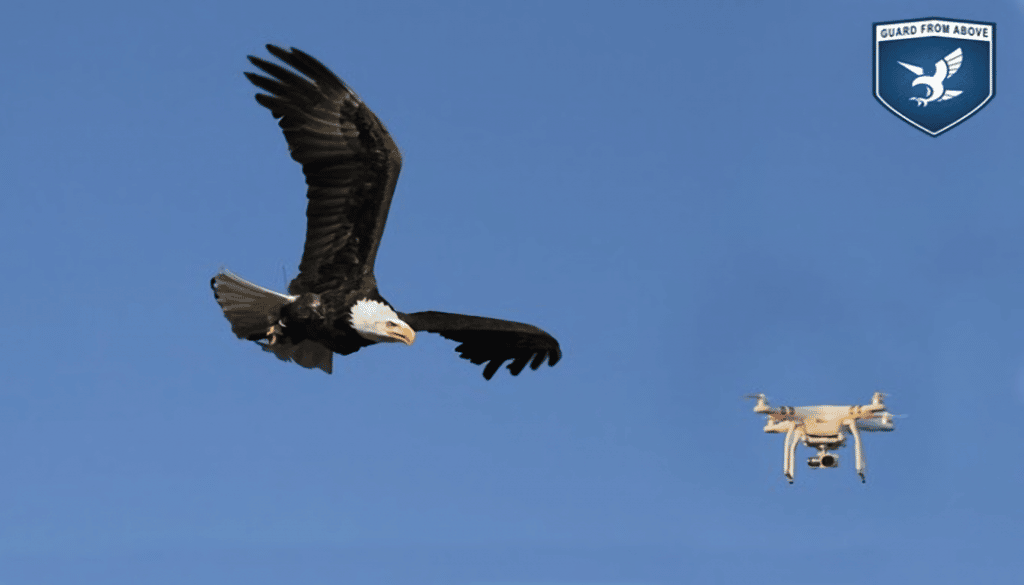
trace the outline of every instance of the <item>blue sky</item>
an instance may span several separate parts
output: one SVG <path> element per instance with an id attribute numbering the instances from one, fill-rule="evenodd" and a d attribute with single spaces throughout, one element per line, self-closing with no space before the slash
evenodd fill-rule
<path id="1" fill-rule="evenodd" d="M 1024 526 L 1021 408 L 1024 404 L 1024 171 L 1020 159 L 1024 10 L 1019 2 L 546 2 L 180 2 L 19 3 L 4 10 L 0 59 L 1 273 L 5 275 L 0 404 L 0 582 L 14 584 L 305 583 L 503 585 L 644 585 L 686 583 L 1018 582 Z M 399 311 L 444 310 L 527 321 L 556 335 L 565 353 L 560 365 L 487 381 L 442 338 L 422 334 L 414 346 L 373 347 L 335 361 L 334 376 L 284 363 L 233 336 L 207 285 L 220 267 L 279 291 L 296 272 L 305 230 L 303 180 L 274 122 L 242 74 L 267 42 L 305 49 L 345 79 L 387 124 L 406 158 L 376 266 L 382 293 Z M 932 16 L 997 22 L 997 95 L 979 114 L 938 138 L 927 137 L 883 108 L 871 95 L 871 22 Z M 782 478 L 782 436 L 765 434 L 742 394 L 762 390 L 780 404 L 862 404 L 876 390 L 888 391 L 891 411 L 908 414 L 895 433 L 867 435 L 868 484 L 857 481 L 848 447 L 838 471 L 799 469 L 793 487 Z"/>

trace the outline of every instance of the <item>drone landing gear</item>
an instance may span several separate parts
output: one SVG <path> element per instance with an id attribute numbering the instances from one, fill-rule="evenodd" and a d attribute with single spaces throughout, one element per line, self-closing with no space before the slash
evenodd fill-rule
<path id="1" fill-rule="evenodd" d="M 793 425 L 787 432 L 784 444 L 784 472 L 790 484 L 794 483 L 795 469 L 795 453 L 798 442 L 805 434 L 803 428 Z"/>
<path id="2" fill-rule="evenodd" d="M 855 454 L 855 464 L 856 470 L 861 479 L 862 483 L 866 483 L 865 472 L 865 464 L 863 455 L 863 451 L 860 434 L 856 424 L 856 420 L 849 420 L 845 422 L 854 438 Z"/>

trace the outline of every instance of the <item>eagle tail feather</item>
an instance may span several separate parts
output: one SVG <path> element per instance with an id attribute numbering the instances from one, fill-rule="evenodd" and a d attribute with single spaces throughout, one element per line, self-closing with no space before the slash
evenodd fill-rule
<path id="1" fill-rule="evenodd" d="M 245 280 L 226 270 L 222 270 L 210 281 L 215 297 L 232 326 L 232 331 L 240 338 L 255 341 L 264 349 L 284 361 L 292 361 L 306 368 L 318 368 L 330 374 L 332 370 L 332 352 L 322 344 L 307 339 L 296 344 L 285 338 L 279 338 L 273 343 L 265 342 L 271 327 L 279 320 L 281 308 L 299 297 L 279 293 L 259 286 Z"/>
<path id="2" fill-rule="evenodd" d="M 226 270 L 221 270 L 210 282 L 218 303 L 232 326 L 232 330 L 239 338 L 251 340 L 264 339 L 267 335 L 268 330 L 280 317 L 280 308 L 298 298 L 288 295 L 280 294 L 247 281 Z"/>

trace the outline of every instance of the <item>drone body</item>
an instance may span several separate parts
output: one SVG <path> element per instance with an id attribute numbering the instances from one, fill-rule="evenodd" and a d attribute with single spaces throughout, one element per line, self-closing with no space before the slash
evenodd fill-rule
<path id="1" fill-rule="evenodd" d="M 784 472 L 789 482 L 793 484 L 795 472 L 795 456 L 797 443 L 802 441 L 806 446 L 818 448 L 818 455 L 808 459 L 808 465 L 813 468 L 825 467 L 830 468 L 838 466 L 838 457 L 829 452 L 845 446 L 846 431 L 853 435 L 855 447 L 856 470 L 863 483 L 865 466 L 860 431 L 894 431 L 892 414 L 886 411 L 882 392 L 875 392 L 869 405 L 840 406 L 826 405 L 798 407 L 784 406 L 774 408 L 770 407 L 764 394 L 756 394 L 749 397 L 758 399 L 753 412 L 767 415 L 767 423 L 764 428 L 765 433 L 786 433 L 784 444 Z"/>

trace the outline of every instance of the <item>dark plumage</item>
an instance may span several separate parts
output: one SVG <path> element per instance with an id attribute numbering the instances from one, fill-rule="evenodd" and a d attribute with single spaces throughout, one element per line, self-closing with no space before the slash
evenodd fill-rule
<path id="1" fill-rule="evenodd" d="M 331 373 L 332 352 L 346 355 L 378 342 L 400 341 L 411 345 L 417 331 L 433 332 L 460 343 L 455 351 L 475 364 L 486 364 L 483 376 L 489 380 L 504 362 L 515 376 L 527 365 L 536 370 L 546 359 L 553 367 L 562 355 L 557 341 L 543 330 L 530 325 L 496 319 L 438 312 L 396 313 L 378 291 L 373 268 L 402 161 L 399 150 L 382 123 L 342 81 L 316 59 L 294 48 L 289 51 L 267 44 L 267 50 L 293 70 L 250 55 L 249 61 L 271 77 L 253 73 L 244 74 L 255 85 L 268 93 L 257 93 L 256 101 L 270 110 L 283 130 L 293 159 L 301 163 L 308 187 L 307 234 L 298 276 L 289 284 L 287 296 L 255 285 L 223 270 L 210 281 L 216 297 L 237 336 L 256 342 L 282 359 Z"/>

